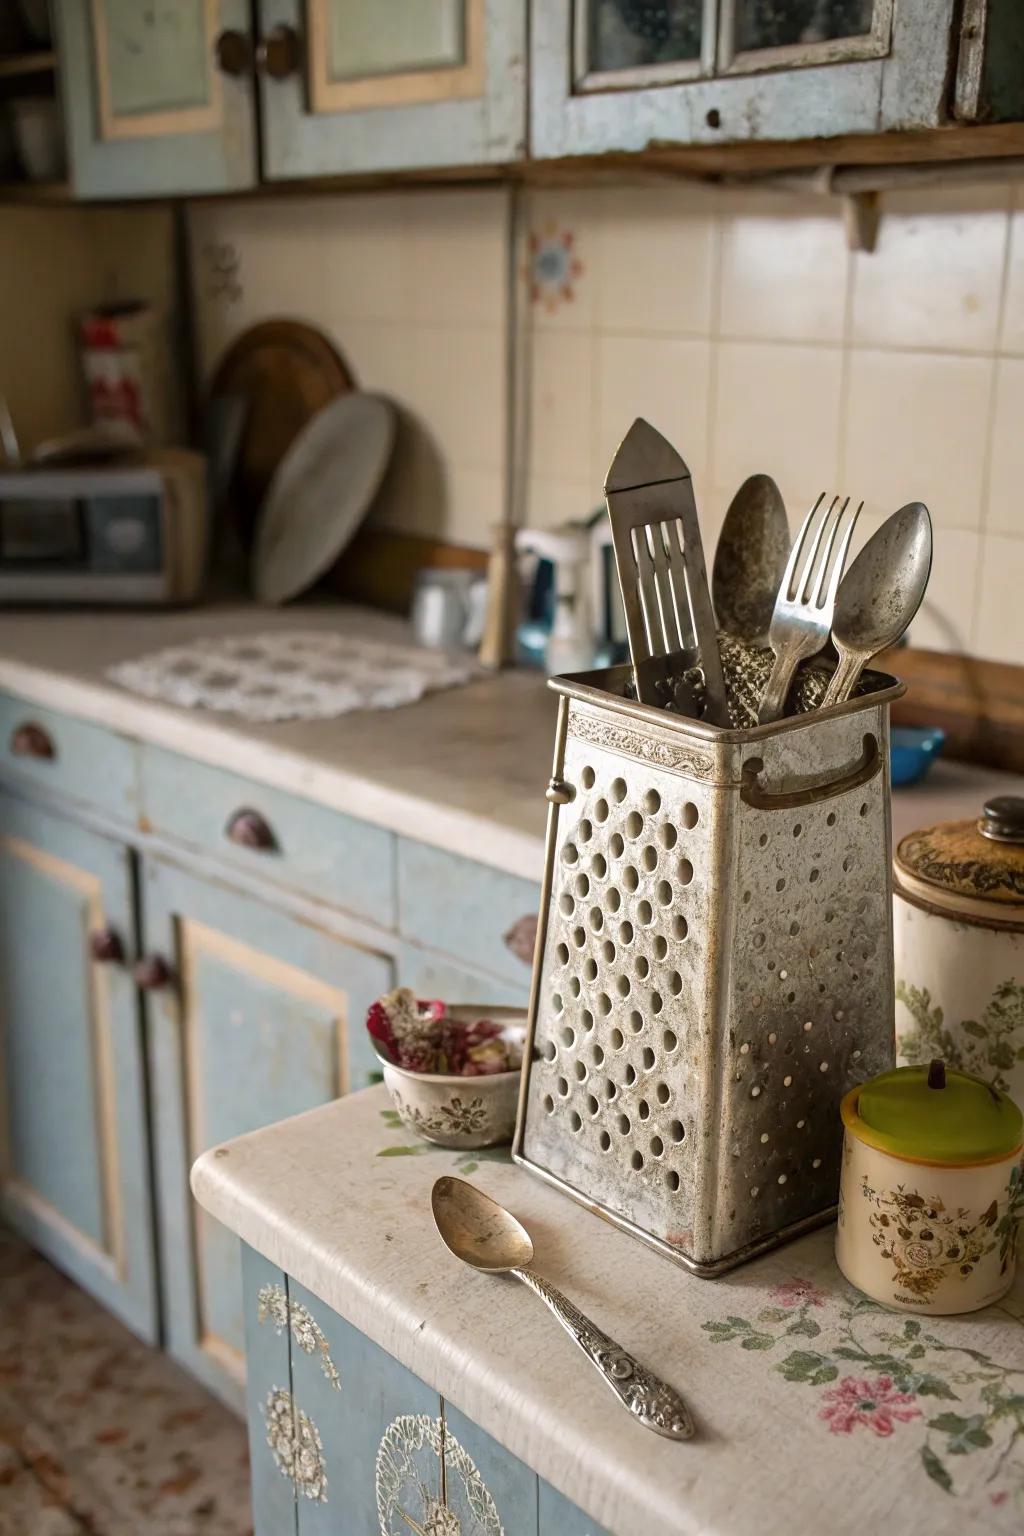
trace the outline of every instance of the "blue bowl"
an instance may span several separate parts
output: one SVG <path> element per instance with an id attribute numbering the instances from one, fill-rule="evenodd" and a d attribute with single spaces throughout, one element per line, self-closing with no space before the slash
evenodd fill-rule
<path id="1" fill-rule="evenodd" d="M 946 738 L 943 729 L 936 727 L 928 728 L 894 727 L 891 731 L 891 779 L 893 786 L 902 786 L 917 783 L 925 777 L 933 761 L 939 754 Z"/>

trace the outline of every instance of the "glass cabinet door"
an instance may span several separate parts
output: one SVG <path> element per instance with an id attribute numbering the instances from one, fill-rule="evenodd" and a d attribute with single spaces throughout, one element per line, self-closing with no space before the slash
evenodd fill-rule
<path id="1" fill-rule="evenodd" d="M 705 13 L 714 9 L 700 0 L 582 0 L 575 7 L 574 57 L 576 89 L 606 89 L 637 81 L 649 83 L 690 78 L 701 72 L 705 41 L 713 42 L 713 28 L 705 27 Z"/>
<path id="2" fill-rule="evenodd" d="M 745 72 L 760 69 L 809 65 L 882 56 L 889 52 L 893 0 L 720 0 L 718 66 L 720 71 Z"/>

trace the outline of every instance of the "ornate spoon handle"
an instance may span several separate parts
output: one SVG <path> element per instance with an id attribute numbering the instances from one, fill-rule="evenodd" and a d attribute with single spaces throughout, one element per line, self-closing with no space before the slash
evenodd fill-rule
<path id="1" fill-rule="evenodd" d="M 688 1440 L 694 1435 L 695 1426 L 686 1403 L 670 1386 L 644 1368 L 640 1363 L 600 1330 L 555 1288 L 529 1269 L 517 1268 L 511 1272 L 532 1290 L 549 1308 L 564 1328 L 597 1368 L 602 1378 L 632 1415 L 644 1426 L 665 1437 L 675 1440 Z"/>

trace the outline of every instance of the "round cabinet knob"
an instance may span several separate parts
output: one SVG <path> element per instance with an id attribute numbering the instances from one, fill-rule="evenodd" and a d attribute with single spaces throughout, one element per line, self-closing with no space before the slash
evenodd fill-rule
<path id="1" fill-rule="evenodd" d="M 236 77 L 248 74 L 252 71 L 254 60 L 254 52 L 251 38 L 247 33 L 234 29 L 226 29 L 218 35 L 215 45 L 215 56 L 218 67 L 222 73 Z"/>
<path id="2" fill-rule="evenodd" d="M 269 851 L 277 846 L 276 839 L 270 826 L 258 811 L 246 808 L 237 811 L 229 818 L 225 830 L 225 834 L 229 840 L 238 845 L 260 851 Z"/>
<path id="3" fill-rule="evenodd" d="M 263 73 L 275 80 L 286 79 L 297 72 L 301 63 L 301 43 L 298 34 L 292 27 L 283 24 L 275 27 L 267 36 L 259 41 L 256 50 L 256 65 Z"/>
<path id="4" fill-rule="evenodd" d="M 1024 797 L 1004 795 L 991 798 L 984 804 L 982 817 L 978 824 L 979 831 L 988 838 L 995 841 L 1018 844 L 1024 844 Z"/>
<path id="5" fill-rule="evenodd" d="M 122 963 L 124 959 L 124 953 L 123 946 L 119 937 L 113 929 L 108 928 L 91 934 L 89 940 L 89 948 L 92 959 L 99 963 Z"/>
<path id="6" fill-rule="evenodd" d="M 15 755 L 47 760 L 52 760 L 56 755 L 53 742 L 47 731 L 36 722 L 26 722 L 14 728 L 10 740 L 10 751 Z"/>
<path id="7" fill-rule="evenodd" d="M 172 974 L 167 962 L 160 955 L 152 955 L 143 958 L 133 969 L 133 978 L 136 985 L 143 991 L 155 991 L 165 989 L 171 984 Z"/>

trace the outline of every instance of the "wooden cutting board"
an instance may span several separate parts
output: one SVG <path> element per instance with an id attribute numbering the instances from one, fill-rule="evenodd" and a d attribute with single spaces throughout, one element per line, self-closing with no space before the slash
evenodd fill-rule
<path id="1" fill-rule="evenodd" d="M 250 545 L 255 523 L 274 472 L 301 430 L 328 402 L 356 387 L 354 378 L 334 346 L 321 332 L 299 321 L 274 319 L 259 323 L 238 336 L 220 362 L 211 384 L 210 397 L 237 395 L 247 400 L 248 409 L 231 483 L 230 501 L 244 544 Z"/>

